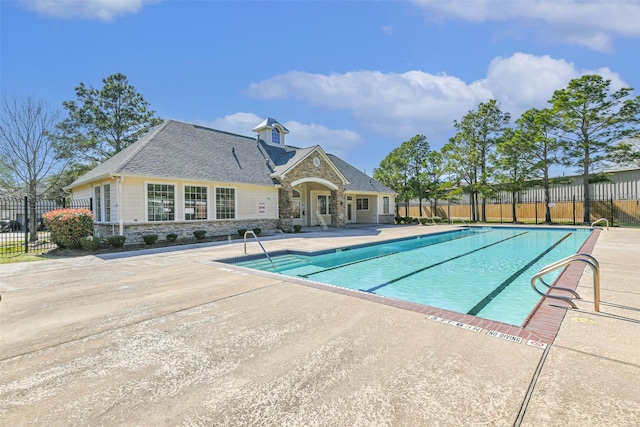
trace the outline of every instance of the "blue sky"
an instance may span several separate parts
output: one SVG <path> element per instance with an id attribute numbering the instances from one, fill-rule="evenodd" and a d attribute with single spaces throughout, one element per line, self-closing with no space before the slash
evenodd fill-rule
<path id="1" fill-rule="evenodd" d="M 160 117 L 204 125 L 253 137 L 251 129 L 265 117 L 273 117 L 291 130 L 285 142 L 297 146 L 319 145 L 370 174 L 390 151 L 416 134 L 425 134 L 433 149 L 440 149 L 455 132 L 452 124 L 481 103 L 495 98 L 514 119 L 531 107 L 545 108 L 554 90 L 564 88 L 571 79 L 593 72 L 612 80 L 613 89 L 626 86 L 640 89 L 640 1 L 518 0 L 314 1 L 38 0 L 1 0 L 0 5 L 1 44 L 0 87 L 3 95 L 37 97 L 62 110 L 62 101 L 75 99 L 74 89 L 80 82 L 101 88 L 103 78 L 118 72 L 125 74 Z"/>

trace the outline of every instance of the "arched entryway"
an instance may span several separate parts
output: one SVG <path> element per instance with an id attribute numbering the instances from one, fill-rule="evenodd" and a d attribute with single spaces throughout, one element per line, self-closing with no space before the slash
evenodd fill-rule
<path id="1" fill-rule="evenodd" d="M 292 196 L 291 200 L 293 225 L 310 226 L 324 226 L 344 227 L 345 219 L 344 190 L 336 184 L 324 179 L 315 177 L 307 177 L 291 182 Z"/>

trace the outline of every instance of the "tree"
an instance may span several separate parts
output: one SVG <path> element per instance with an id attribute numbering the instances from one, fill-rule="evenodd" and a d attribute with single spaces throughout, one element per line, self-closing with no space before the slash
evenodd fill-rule
<path id="1" fill-rule="evenodd" d="M 69 185 L 79 177 L 87 173 L 92 169 L 97 166 L 97 163 L 80 163 L 70 162 L 64 169 L 60 170 L 58 174 L 53 175 L 46 179 L 48 189 L 43 195 L 48 198 L 53 199 L 61 199 L 67 197 L 68 193 L 64 189 L 65 186 Z"/>
<path id="2" fill-rule="evenodd" d="M 470 194 L 472 209 L 472 220 L 477 221 L 480 216 L 478 209 L 479 196 L 482 196 L 482 203 L 481 220 L 486 222 L 486 198 L 493 192 L 489 182 L 489 158 L 497 143 L 501 140 L 510 120 L 510 114 L 502 112 L 496 100 L 491 100 L 487 103 L 480 103 L 477 110 L 468 112 L 460 122 L 454 120 L 454 125 L 458 131 L 445 147 L 446 153 L 449 159 L 449 170 L 461 180 L 467 182 L 467 190 Z"/>
<path id="3" fill-rule="evenodd" d="M 433 187 L 432 183 L 434 170 L 429 162 L 433 155 L 426 137 L 422 135 L 416 135 L 409 140 L 404 142 L 385 157 L 378 168 L 374 169 L 374 178 L 391 188 L 398 193 L 398 199 L 407 203 L 414 198 L 419 200 L 420 217 L 422 213 L 422 201 L 430 198 Z"/>
<path id="4" fill-rule="evenodd" d="M 8 161 L 5 157 L 0 157 L 0 197 L 12 195 L 16 189 L 16 187 L 11 169 L 10 163 Z"/>
<path id="5" fill-rule="evenodd" d="M 57 157 L 52 139 L 58 120 L 58 113 L 52 110 L 45 102 L 28 97 L 21 100 L 15 97 L 11 99 L 3 98 L 2 103 L 2 115 L 0 119 L 0 154 L 9 168 L 16 182 L 25 187 L 29 202 L 30 230 L 37 231 L 36 220 L 36 202 L 39 192 L 45 192 L 47 188 L 42 188 L 46 183 L 46 179 L 63 168 L 67 160 Z M 37 241 L 37 233 L 33 232 L 30 236 L 30 241 Z"/>
<path id="6" fill-rule="evenodd" d="M 432 215 L 437 217 L 437 203 L 439 199 L 449 198 L 450 194 L 454 187 L 454 183 L 444 178 L 446 174 L 446 168 L 444 156 L 441 151 L 430 151 L 424 160 L 425 170 L 424 174 L 429 178 L 426 181 L 426 187 L 425 192 L 430 201 Z"/>
<path id="7" fill-rule="evenodd" d="M 496 153 L 492 156 L 492 160 L 495 170 L 495 177 L 500 189 L 511 193 L 512 215 L 512 222 L 517 223 L 517 202 L 519 193 L 532 185 L 531 182 L 534 172 L 533 141 L 525 136 L 523 136 L 522 130 L 519 129 L 513 132 L 509 132 L 510 136 L 505 138 L 497 147 Z"/>
<path id="8" fill-rule="evenodd" d="M 622 88 L 614 92 L 610 90 L 610 82 L 597 75 L 585 75 L 580 78 L 572 80 L 565 89 L 555 91 L 553 96 L 549 102 L 553 105 L 553 110 L 559 119 L 559 135 L 563 139 L 565 152 L 572 163 L 580 169 L 583 175 L 584 223 L 590 223 L 590 197 L 589 180 L 591 169 L 617 152 L 619 154 L 625 151 L 625 146 L 619 144 L 630 138 L 638 137 L 639 131 L 634 126 L 640 122 L 640 97 L 630 98 L 631 88 Z"/>
<path id="9" fill-rule="evenodd" d="M 631 167 L 635 168 L 640 167 L 640 137 L 631 137 L 618 143 L 612 153 L 608 156 L 607 161 L 610 164 L 616 167 Z"/>
<path id="10" fill-rule="evenodd" d="M 407 160 L 408 176 L 408 185 L 409 199 L 418 199 L 419 203 L 419 216 L 422 216 L 422 201 L 428 197 L 429 181 L 429 176 L 426 172 L 426 160 L 430 152 L 430 147 L 429 143 L 424 135 L 416 135 L 408 141 L 403 142 L 401 146 L 401 151 Z"/>
<path id="11" fill-rule="evenodd" d="M 523 148 L 530 151 L 531 156 L 527 157 L 527 161 L 532 162 L 528 165 L 539 178 L 544 191 L 545 211 L 545 223 L 551 223 L 550 198 L 550 191 L 551 185 L 555 182 L 550 176 L 550 170 L 553 166 L 562 164 L 561 155 L 562 144 L 554 134 L 554 129 L 558 126 L 552 111 L 548 109 L 539 110 L 534 108 L 524 112 L 516 122 L 516 132 L 521 144 L 523 144 Z"/>
<path id="12" fill-rule="evenodd" d="M 411 195 L 408 183 L 409 179 L 408 160 L 404 154 L 401 147 L 397 147 L 388 154 L 381 162 L 378 168 L 374 168 L 373 177 L 380 182 L 393 190 L 398 194 L 397 199 L 401 201 L 407 202 L 411 199 Z M 396 213 L 398 216 L 398 207 L 396 203 Z"/>
<path id="13" fill-rule="evenodd" d="M 82 161 L 101 162 L 119 152 L 134 142 L 142 135 L 161 123 L 161 119 L 154 116 L 155 112 L 149 109 L 149 103 L 129 83 L 123 74 L 117 73 L 103 79 L 104 86 L 100 89 L 85 86 L 83 82 L 75 89 L 77 101 L 67 101 L 62 104 L 69 115 L 60 124 L 61 137 L 58 141 L 58 149 L 64 158 L 73 155 L 79 157 Z"/>

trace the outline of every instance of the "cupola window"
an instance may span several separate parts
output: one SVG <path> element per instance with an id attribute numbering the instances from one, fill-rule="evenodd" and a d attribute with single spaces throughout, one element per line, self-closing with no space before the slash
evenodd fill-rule
<path id="1" fill-rule="evenodd" d="M 274 127 L 272 130 L 272 143 L 275 144 L 280 144 L 280 130 Z"/>

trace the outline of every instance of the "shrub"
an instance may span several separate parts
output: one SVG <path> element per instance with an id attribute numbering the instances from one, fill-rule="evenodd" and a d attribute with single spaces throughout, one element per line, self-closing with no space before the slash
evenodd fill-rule
<path id="1" fill-rule="evenodd" d="M 430 222 L 429 218 L 424 218 L 424 217 L 419 219 L 420 224 L 425 225 L 429 222 Z"/>
<path id="2" fill-rule="evenodd" d="M 403 218 L 403 222 L 406 224 L 411 224 L 413 220 L 413 218 L 409 216 Z"/>
<path id="3" fill-rule="evenodd" d="M 178 235 L 174 233 L 170 233 L 166 235 L 166 240 L 169 242 L 173 242 L 177 240 Z"/>
<path id="4" fill-rule="evenodd" d="M 206 230 L 195 230 L 193 233 L 196 239 L 198 240 L 202 240 L 204 239 L 206 234 Z"/>
<path id="5" fill-rule="evenodd" d="M 245 233 L 246 233 L 247 229 L 238 229 L 237 231 L 240 236 L 240 237 L 244 237 Z"/>
<path id="6" fill-rule="evenodd" d="M 404 218 L 400 216 L 398 215 L 394 217 L 395 223 L 397 224 L 401 224 L 401 223 L 403 219 Z"/>
<path id="7" fill-rule="evenodd" d="M 51 241 L 61 248 L 78 248 L 82 247 L 81 238 L 92 235 L 94 218 L 91 211 L 87 209 L 57 209 L 52 211 L 47 212 L 42 215 L 46 229 L 50 231 L 50 235 Z"/>
<path id="8" fill-rule="evenodd" d="M 256 234 L 254 235 L 259 236 L 261 233 L 261 228 L 256 227 L 251 230 Z"/>
<path id="9" fill-rule="evenodd" d="M 295 233 L 299 233 L 301 230 L 302 226 L 297 224 L 293 226 L 294 232 Z"/>
<path id="10" fill-rule="evenodd" d="M 158 235 L 156 234 L 150 234 L 148 235 L 143 235 L 142 237 L 146 245 L 152 245 L 156 243 L 158 239 Z"/>
<path id="11" fill-rule="evenodd" d="M 121 248 L 123 247 L 126 240 L 126 236 L 111 236 L 107 238 L 107 241 L 109 245 L 115 248 Z"/>
<path id="12" fill-rule="evenodd" d="M 92 251 L 97 250 L 102 244 L 102 240 L 99 238 L 92 236 L 81 237 L 80 242 L 81 246 L 85 249 Z"/>

